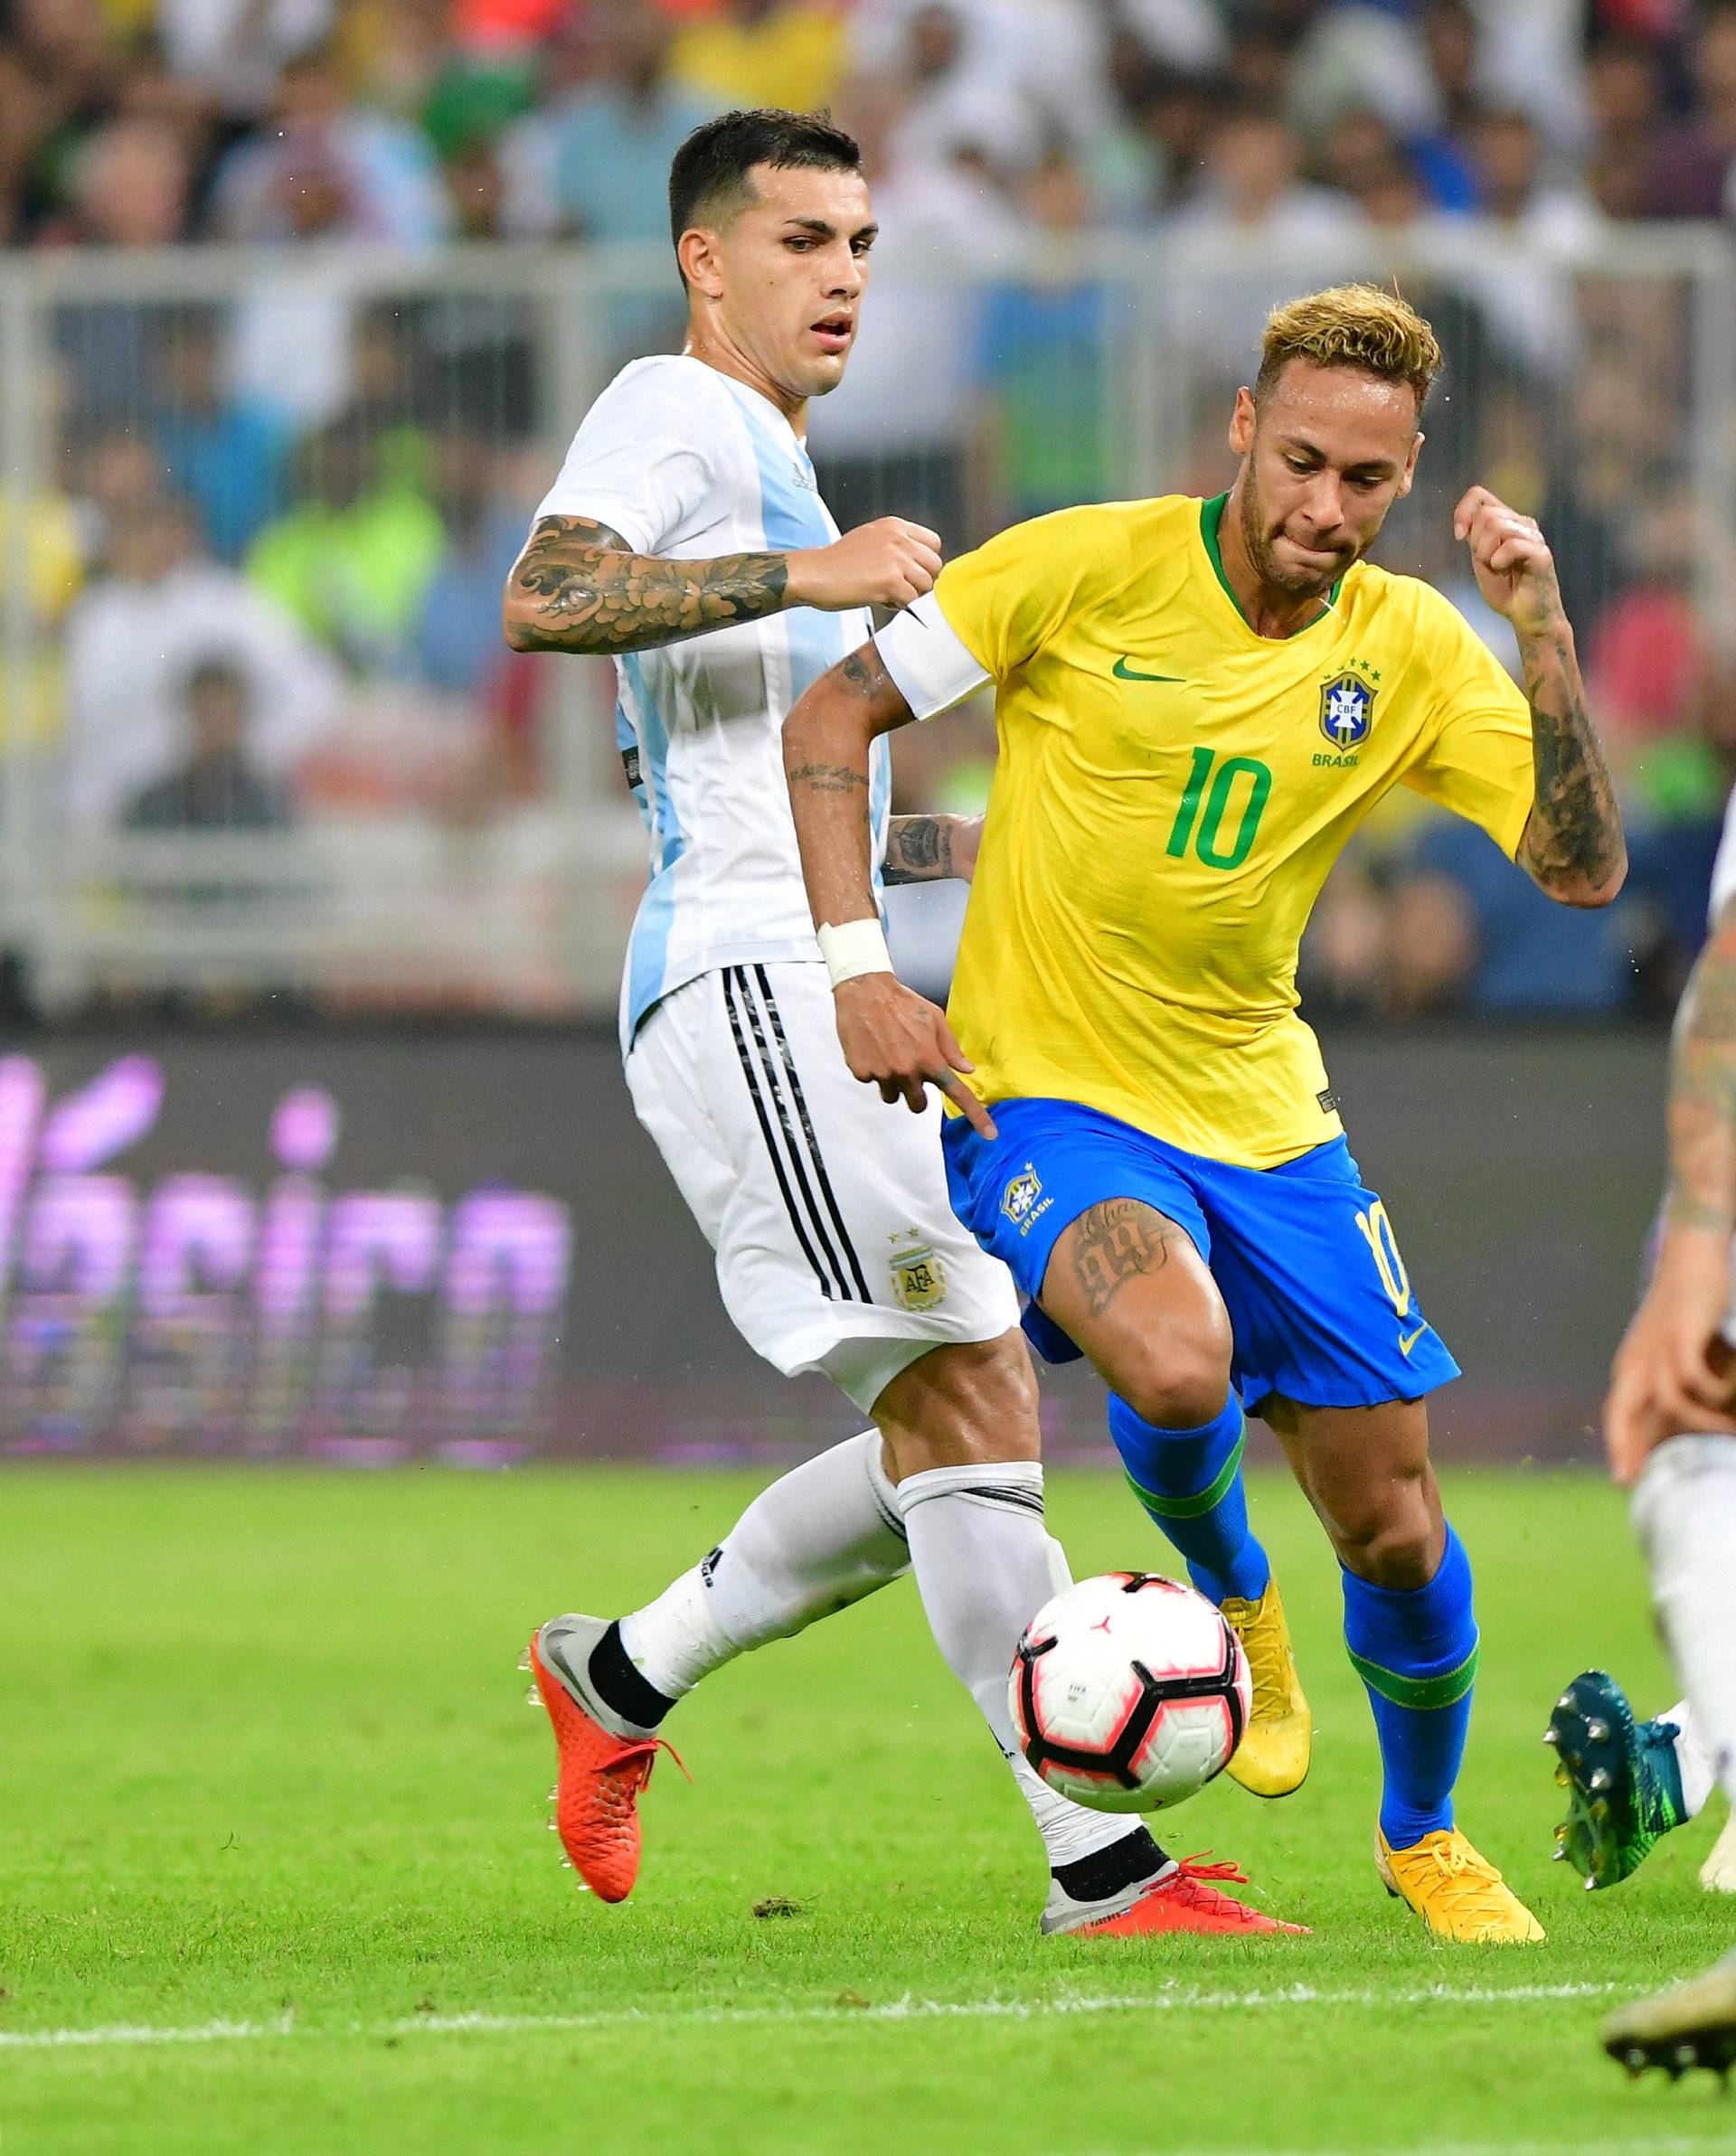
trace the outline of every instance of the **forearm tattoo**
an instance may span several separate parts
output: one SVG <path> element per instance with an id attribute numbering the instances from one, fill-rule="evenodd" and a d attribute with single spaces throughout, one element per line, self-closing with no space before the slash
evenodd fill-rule
<path id="1" fill-rule="evenodd" d="M 1670 1173 L 1665 1218 L 1672 1226 L 1711 1229 L 1727 1235 L 1736 1229 L 1736 917 L 1726 914 L 1702 955 L 1684 996 L 1673 1042 L 1669 1112 Z"/>
<path id="2" fill-rule="evenodd" d="M 882 880 L 889 885 L 911 883 L 951 877 L 955 874 L 952 853 L 953 818 L 927 815 L 900 815 L 890 820 Z"/>
<path id="3" fill-rule="evenodd" d="M 898 694 L 873 645 L 870 643 L 845 656 L 835 670 L 839 682 L 861 699 L 874 701 L 888 692 Z"/>
<path id="4" fill-rule="evenodd" d="M 634 554 L 618 533 L 591 519 L 552 515 L 540 519 L 513 573 L 506 613 L 515 649 L 612 654 L 660 645 L 780 610 L 786 601 L 788 560 L 781 553 L 741 554 L 706 561 L 679 561 Z"/>
<path id="5" fill-rule="evenodd" d="M 896 711 L 909 717 L 908 709 L 871 643 L 840 661 L 808 693 L 812 697 L 834 683 L 855 701 L 865 701 L 873 707 L 876 719 L 888 719 Z M 820 760 L 795 763 L 788 761 L 790 751 L 799 754 L 798 739 L 803 730 L 800 716 L 786 726 L 787 777 L 791 788 L 823 793 L 851 794 L 868 791 L 865 748 L 861 765 Z M 805 707 L 799 702 L 796 712 L 803 713 Z"/>
<path id="6" fill-rule="evenodd" d="M 1075 1279 L 1084 1294 L 1090 1314 L 1097 1317 L 1106 1312 L 1127 1279 L 1157 1271 L 1168 1262 L 1170 1238 L 1181 1232 L 1151 1207 L 1131 1199 L 1116 1199 L 1088 1207 L 1070 1232 L 1071 1261 Z"/>
<path id="7" fill-rule="evenodd" d="M 1534 799 L 1522 849 L 1523 863 L 1543 889 L 1601 887 L 1620 871 L 1626 859 L 1623 833 L 1612 782 L 1589 715 L 1571 640 L 1564 628 L 1522 640 L 1525 691 L 1533 713 Z"/>
<path id="8" fill-rule="evenodd" d="M 844 764 L 816 762 L 790 767 L 786 775 L 790 786 L 801 786 L 815 792 L 848 794 L 867 791 L 869 782 L 866 772 Z"/>

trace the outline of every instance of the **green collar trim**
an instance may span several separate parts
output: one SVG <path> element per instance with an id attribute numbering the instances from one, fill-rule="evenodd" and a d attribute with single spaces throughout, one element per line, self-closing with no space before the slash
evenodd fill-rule
<path id="1" fill-rule="evenodd" d="M 1241 618 L 1250 627 L 1240 601 L 1224 571 L 1222 558 L 1220 538 L 1222 522 L 1227 504 L 1228 495 L 1226 492 L 1203 502 L 1201 509 L 1201 531 L 1207 554 L 1217 579 Z"/>
<path id="2" fill-rule="evenodd" d="M 1228 491 L 1201 503 L 1201 532 L 1205 550 L 1216 578 L 1237 614 L 1252 634 L 1259 634 L 1249 621 L 1223 568 L 1221 549 L 1221 527 L 1228 499 Z M 1342 577 L 1332 587 L 1321 614 L 1292 633 L 1293 636 L 1304 634 L 1327 617 L 1337 601 L 1343 584 Z"/>

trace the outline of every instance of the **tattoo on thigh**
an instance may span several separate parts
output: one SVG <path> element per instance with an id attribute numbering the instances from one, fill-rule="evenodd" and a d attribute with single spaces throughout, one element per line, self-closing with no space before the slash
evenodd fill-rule
<path id="1" fill-rule="evenodd" d="M 1105 1312 L 1128 1277 L 1155 1272 L 1167 1263 L 1169 1238 L 1177 1231 L 1149 1207 L 1136 1200 L 1112 1200 L 1089 1208 L 1076 1222 L 1071 1257 L 1075 1276 L 1093 1317 Z"/>

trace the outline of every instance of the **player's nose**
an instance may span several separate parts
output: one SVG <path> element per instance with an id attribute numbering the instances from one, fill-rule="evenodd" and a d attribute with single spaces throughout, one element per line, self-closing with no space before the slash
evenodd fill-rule
<path id="1" fill-rule="evenodd" d="M 1336 476 L 1328 471 L 1316 475 L 1307 498 L 1306 513 L 1316 538 L 1329 539 L 1342 531 L 1344 523 L 1344 505 L 1341 487 Z"/>

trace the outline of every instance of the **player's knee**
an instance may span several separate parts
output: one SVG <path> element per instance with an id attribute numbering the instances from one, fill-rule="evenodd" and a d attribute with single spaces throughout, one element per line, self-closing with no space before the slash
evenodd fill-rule
<path id="1" fill-rule="evenodd" d="M 1404 1592 L 1427 1586 L 1440 1563 L 1445 1527 L 1428 1502 L 1422 1484 L 1407 1481 L 1393 1484 L 1336 1536 L 1341 1558 L 1352 1572 L 1375 1585 Z"/>
<path id="2" fill-rule="evenodd" d="M 924 1466 L 959 1465 L 1037 1458 L 1040 1449 L 1036 1381 L 1022 1333 L 1014 1331 L 988 1342 L 952 1343 L 927 1353 L 890 1382 L 874 1404 L 873 1417 L 892 1446 L 901 1477 Z"/>
<path id="3" fill-rule="evenodd" d="M 1214 1342 L 1144 1349 L 1130 1360 L 1129 1369 L 1116 1370 L 1115 1389 L 1142 1420 L 1160 1430 L 1192 1430 L 1214 1421 L 1226 1406 L 1230 1382 L 1229 1357 Z"/>

